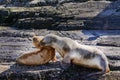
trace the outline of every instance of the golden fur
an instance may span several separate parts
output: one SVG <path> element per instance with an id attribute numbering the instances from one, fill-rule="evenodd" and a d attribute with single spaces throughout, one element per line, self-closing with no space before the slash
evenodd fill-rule
<path id="1" fill-rule="evenodd" d="M 51 60 L 54 62 L 56 61 L 55 53 L 55 49 L 51 47 L 45 47 L 40 45 L 40 41 L 42 40 L 43 36 L 34 36 L 33 39 L 33 43 L 35 47 L 39 49 L 40 50 L 38 50 L 24 54 L 21 56 L 17 58 L 17 63 L 27 65 L 41 65 L 47 63 Z"/>

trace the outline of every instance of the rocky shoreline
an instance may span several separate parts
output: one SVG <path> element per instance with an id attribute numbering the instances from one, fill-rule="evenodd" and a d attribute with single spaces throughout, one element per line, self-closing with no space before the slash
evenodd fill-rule
<path id="1" fill-rule="evenodd" d="M 119 8 L 120 2 L 119 0 L 114 2 L 106 1 L 95 1 L 77 2 L 76 1 L 70 2 L 62 3 L 62 5 L 55 6 L 49 5 L 37 6 L 28 7 L 24 6 L 18 7 L 15 6 L 11 7 L 4 7 L 0 8 L 0 14 L 1 18 L 0 25 L 8 25 L 13 26 L 19 28 L 26 29 L 30 29 L 34 28 L 39 29 L 44 29 L 61 30 L 70 30 L 91 29 L 95 29 L 99 30 L 100 29 L 107 30 L 107 29 L 111 30 L 115 30 L 120 29 L 120 22 L 119 24 L 120 19 L 119 14 L 120 16 Z"/>
<path id="2" fill-rule="evenodd" d="M 42 80 L 119 80 L 120 78 L 120 49 L 120 39 L 119 41 L 120 35 L 120 30 L 86 30 L 68 31 L 58 31 L 42 29 L 43 30 L 21 30 L 12 29 L 8 30 L 1 30 L 0 33 L 0 80 Z M 16 64 L 16 58 L 25 53 L 31 51 L 33 51 L 35 48 L 32 44 L 31 38 L 35 32 L 38 35 L 44 35 L 52 33 L 60 36 L 69 37 L 77 41 L 82 44 L 90 45 L 91 46 L 96 47 L 102 50 L 108 58 L 109 60 L 111 72 L 107 74 L 103 75 L 94 76 L 88 79 L 88 78 L 83 79 L 84 76 L 90 73 L 98 71 L 98 70 L 89 69 L 79 66 L 73 65 L 66 70 L 63 70 L 60 65 L 60 62 L 53 63 L 51 62 L 47 64 L 39 66 L 28 66 Z M 58 58 L 60 57 L 57 54 Z"/>
<path id="3" fill-rule="evenodd" d="M 22 0 L 15 0 L 17 1 L 11 0 L 0 0 L 0 80 L 120 80 L 120 15 L 120 9 L 119 4 L 120 6 L 120 1 L 118 0 Z M 60 61 L 54 63 L 52 62 L 48 63 L 44 65 L 36 66 L 28 66 L 16 64 L 16 58 L 17 58 L 21 55 L 34 50 L 36 48 L 32 45 L 32 41 L 31 39 L 34 34 L 36 35 L 43 36 L 50 33 L 58 35 L 62 37 L 68 37 L 82 44 L 88 45 L 94 47 L 96 47 L 102 50 L 108 58 L 111 71 L 112 72 L 102 75 L 96 75 L 89 78 L 82 78 L 84 77 L 88 74 L 93 72 L 97 72 L 99 70 L 90 69 L 75 65 L 70 66 L 67 70 L 63 70 L 60 65 Z M 56 55 L 59 60 L 61 60 L 61 58 L 56 51 Z"/>

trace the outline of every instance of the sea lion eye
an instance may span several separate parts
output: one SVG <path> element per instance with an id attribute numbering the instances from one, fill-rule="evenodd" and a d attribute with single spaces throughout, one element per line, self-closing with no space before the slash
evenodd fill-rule
<path id="1" fill-rule="evenodd" d="M 37 40 L 34 36 L 33 41 L 37 41 Z"/>

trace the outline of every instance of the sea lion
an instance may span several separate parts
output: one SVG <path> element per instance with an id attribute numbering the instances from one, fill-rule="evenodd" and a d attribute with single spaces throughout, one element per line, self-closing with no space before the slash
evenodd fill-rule
<path id="1" fill-rule="evenodd" d="M 110 71 L 107 58 L 104 53 L 100 50 L 94 47 L 93 47 L 86 45 L 81 44 L 75 41 L 70 38 L 64 37 L 60 37 L 56 35 L 52 34 L 49 34 L 47 35 L 41 40 L 40 45 L 46 46 L 50 46 L 56 49 L 60 54 L 63 58 L 63 62 L 65 63 L 69 63 L 69 64 L 71 63 L 79 65 L 90 68 L 95 68 L 103 71 L 95 73 L 93 74 L 101 74 L 106 73 Z"/>
<path id="2" fill-rule="evenodd" d="M 34 45 L 38 50 L 24 54 L 21 56 L 17 58 L 17 63 L 27 65 L 32 65 L 30 66 L 35 65 L 41 65 L 47 63 L 51 60 L 54 62 L 58 61 L 57 60 L 55 56 L 55 49 L 51 47 L 48 47 L 47 45 L 47 47 L 39 45 L 40 41 L 42 40 L 43 36 L 34 36 L 33 39 L 33 43 Z"/>

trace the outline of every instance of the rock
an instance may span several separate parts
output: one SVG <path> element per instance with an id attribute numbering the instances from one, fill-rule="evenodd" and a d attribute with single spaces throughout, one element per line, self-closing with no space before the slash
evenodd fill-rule
<path id="1" fill-rule="evenodd" d="M 13 26 L 17 26 L 18 28 L 24 28 L 24 29 L 48 29 L 54 26 L 55 25 L 55 21 L 52 18 L 41 18 L 39 17 L 39 18 L 24 18 L 24 19 L 19 19 L 18 22 L 16 23 L 16 25 Z M 18 25 L 18 26 L 17 25 Z"/>
<path id="2" fill-rule="evenodd" d="M 0 16 L 1 22 L 0 20 L 1 26 L 4 21 L 5 23 L 6 17 L 8 17 L 9 11 L 7 10 L 0 10 Z"/>
<path id="3" fill-rule="evenodd" d="M 1 20 L 7 24 L 8 23 L 12 23 L 12 26 L 18 27 L 19 25 L 19 28 L 41 28 L 41 27 L 38 26 L 42 26 L 42 28 L 46 28 L 50 29 L 59 30 L 68 30 L 93 29 L 101 29 L 105 30 L 109 29 L 114 30 L 120 29 L 119 24 L 120 19 L 119 14 L 119 0 L 114 2 L 106 1 L 91 1 L 83 2 L 77 1 L 79 2 L 74 1 L 66 2 L 64 4 L 64 2 L 60 5 L 55 6 L 47 5 L 36 7 L 18 7 L 0 8 L 1 12 L 10 10 L 10 14 L 7 13 L 7 17 L 6 15 L 2 15 L 6 20 Z M 35 27 L 34 24 L 36 24 L 36 22 L 41 22 Z M 48 27 L 49 24 L 52 27 Z M 36 21 L 33 19 L 37 19 Z M 7 19 L 9 21 L 6 21 Z M 45 24 L 48 23 L 48 25 Z"/>
<path id="4" fill-rule="evenodd" d="M 114 47 L 116 46 L 99 46 L 95 44 L 98 44 L 94 42 L 99 42 L 99 39 L 106 40 L 111 39 L 111 41 L 117 41 L 117 38 L 119 38 L 120 31 L 119 30 L 113 31 L 115 30 L 104 30 L 106 31 L 100 30 L 85 30 L 67 31 L 60 31 L 48 30 L 42 29 L 44 30 L 10 30 L 0 31 L 0 72 L 0 79 L 5 80 L 11 80 L 15 79 L 20 80 L 38 80 L 42 79 L 49 80 L 77 80 L 97 80 L 119 80 L 120 76 L 119 73 L 120 75 L 120 49 L 119 51 L 120 46 Z M 88 74 L 89 74 L 93 72 L 98 72 L 98 70 L 90 69 L 85 68 L 80 66 L 74 65 L 73 65 L 67 69 L 63 70 L 59 61 L 54 63 L 52 62 L 49 63 L 44 65 L 38 66 L 30 66 L 20 65 L 15 63 L 17 57 L 27 52 L 33 51 L 35 48 L 32 44 L 31 38 L 33 33 L 37 33 L 37 35 L 41 35 L 44 36 L 44 35 L 52 33 L 58 35 L 62 37 L 68 37 L 79 42 L 79 43 L 89 45 L 93 47 L 96 47 L 102 50 L 108 58 L 109 60 L 111 72 L 107 74 L 103 75 L 96 75 L 89 78 L 82 78 L 84 77 Z M 95 37 L 95 39 L 88 39 L 92 37 Z M 106 37 L 104 36 L 108 36 L 108 38 Z M 58 55 L 57 57 L 59 57 Z"/>
<path id="5" fill-rule="evenodd" d="M 0 37 L 34 37 L 32 36 L 36 34 L 33 32 L 23 32 L 15 30 L 9 30 L 11 31 L 3 30 L 0 32 Z"/>
<path id="6" fill-rule="evenodd" d="M 1 5 L 5 4 L 6 7 L 10 7 L 13 6 L 11 7 L 16 6 L 20 7 L 27 6 L 31 7 L 40 6 L 45 6 L 48 5 L 46 6 L 50 5 L 55 6 L 55 5 L 64 3 L 69 2 L 78 1 L 76 0 L 31 0 L 23 1 L 19 0 L 15 1 L 13 0 L 9 1 L 5 0 L 0 0 L 0 4 L 3 4 Z M 80 0 L 77 2 L 83 2 L 88 1 L 90 0 Z"/>
<path id="7" fill-rule="evenodd" d="M 100 37 L 97 41 L 97 45 L 104 46 L 113 46 L 120 47 L 120 36 L 118 35 L 114 36 L 104 36 Z"/>

